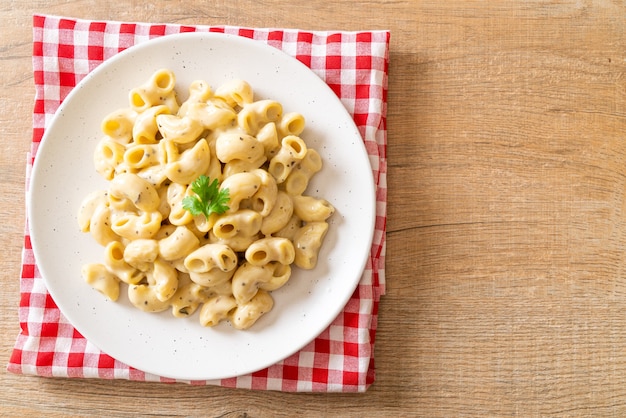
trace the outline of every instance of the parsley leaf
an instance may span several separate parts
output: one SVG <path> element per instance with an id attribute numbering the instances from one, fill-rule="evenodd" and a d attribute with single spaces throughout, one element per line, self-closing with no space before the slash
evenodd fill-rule
<path id="1" fill-rule="evenodd" d="M 195 216 L 202 214 L 208 219 L 212 213 L 221 214 L 229 209 L 228 202 L 230 198 L 228 188 L 220 190 L 218 180 L 214 179 L 211 183 L 207 176 L 201 174 L 191 185 L 191 189 L 195 194 L 195 196 L 191 195 L 184 198 L 182 202 L 183 208 Z"/>

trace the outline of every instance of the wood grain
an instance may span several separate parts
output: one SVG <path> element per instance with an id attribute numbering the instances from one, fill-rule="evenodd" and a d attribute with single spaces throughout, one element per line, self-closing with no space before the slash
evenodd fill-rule
<path id="1" fill-rule="evenodd" d="M 626 416 L 626 222 L 626 88 L 626 6 L 620 1 L 414 1 L 276 2 L 155 0 L 152 7 L 137 1 L 100 2 L 95 0 L 9 1 L 0 6 L 0 73 L 6 93 L 1 98 L 2 151 L 0 155 L 2 219 L 0 230 L 2 284 L 0 289 L 1 363 L 6 364 L 18 332 L 19 270 L 23 229 L 25 156 L 29 147 L 33 93 L 31 61 L 31 14 L 38 12 L 96 19 L 355 30 L 362 29 L 391 29 L 388 130 L 389 192 L 388 200 L 387 294 L 382 298 L 376 346 L 377 381 L 365 395 L 294 394 L 119 381 L 46 379 L 1 373 L 0 416 L 213 416 L 217 417 L 336 416 Z"/>

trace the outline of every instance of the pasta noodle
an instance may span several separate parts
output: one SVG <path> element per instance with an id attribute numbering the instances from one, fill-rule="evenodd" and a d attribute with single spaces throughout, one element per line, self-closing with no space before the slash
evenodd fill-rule
<path id="1" fill-rule="evenodd" d="M 84 198 L 76 216 L 80 230 L 91 235 L 104 249 L 102 262 L 85 264 L 81 272 L 85 281 L 109 299 L 118 300 L 122 286 L 126 286 L 130 303 L 144 312 L 160 312 L 170 309 L 173 316 L 183 318 L 198 312 L 200 325 L 212 327 L 226 320 L 236 329 L 248 329 L 275 306 L 271 292 L 285 285 L 292 275 L 292 267 L 314 269 L 329 226 L 328 219 L 336 211 L 329 201 L 306 194 L 310 179 L 323 168 L 320 154 L 306 144 L 301 135 L 305 127 L 304 117 L 298 112 L 286 112 L 279 101 L 255 98 L 252 86 L 244 80 L 233 80 L 213 89 L 205 80 L 191 82 L 186 101 L 178 101 L 175 73 L 165 68 L 153 73 L 149 79 L 129 92 L 128 106 L 113 111 L 104 117 L 100 126 L 103 136 L 96 146 L 93 157 L 95 171 L 110 183 L 108 189 L 94 191 Z M 204 214 L 192 213 L 186 205 L 186 198 L 196 196 L 195 180 L 202 176 L 217 181 L 219 192 L 228 192 L 225 210 Z"/>

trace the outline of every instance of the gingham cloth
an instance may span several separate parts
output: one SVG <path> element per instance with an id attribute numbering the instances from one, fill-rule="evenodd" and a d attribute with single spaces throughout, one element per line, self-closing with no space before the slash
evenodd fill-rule
<path id="1" fill-rule="evenodd" d="M 331 87 L 354 118 L 362 136 L 369 156 L 377 188 L 377 216 L 371 253 L 358 287 L 342 312 L 324 332 L 298 352 L 270 367 L 247 375 L 213 381 L 185 381 L 190 384 L 269 390 L 316 392 L 364 392 L 374 381 L 374 344 L 379 300 L 385 291 L 386 175 L 386 114 L 389 31 L 329 32 L 244 27 L 134 23 L 95 21 L 37 14 L 33 18 L 33 59 L 35 90 L 32 147 L 27 159 L 26 186 L 30 178 L 30 171 L 44 132 L 60 103 L 81 79 L 105 60 L 131 46 L 159 36 L 190 31 L 205 31 L 235 34 L 267 43 L 295 57 L 308 66 Z M 7 368 L 9 372 L 50 377 L 66 377 L 124 379 L 140 381 L 178 382 L 172 379 L 149 374 L 130 367 L 102 352 L 80 335 L 64 317 L 48 293 L 34 259 L 26 220 L 20 284 L 19 320 L 21 328 Z"/>

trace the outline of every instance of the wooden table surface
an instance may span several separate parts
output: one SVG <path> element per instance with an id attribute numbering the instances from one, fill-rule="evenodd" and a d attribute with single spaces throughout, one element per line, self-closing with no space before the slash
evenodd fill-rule
<path id="1" fill-rule="evenodd" d="M 214 417 L 335 416 L 626 416 L 626 29 L 626 5 L 618 0 L 444 1 L 256 1 L 156 0 L 149 3 L 132 0 L 7 0 L 0 7 L 0 72 L 4 89 L 0 119 L 1 216 L 0 363 L 6 366 L 18 332 L 19 273 L 24 214 L 25 155 L 30 145 L 34 91 L 31 62 L 32 13 L 37 12 L 84 18 L 312 29 L 391 29 L 388 123 L 388 200 L 387 293 L 381 301 L 376 348 L 377 381 L 366 394 L 293 394 L 123 381 L 51 379 L 12 375 L 0 369 L 0 416 L 210 416 Z"/>

